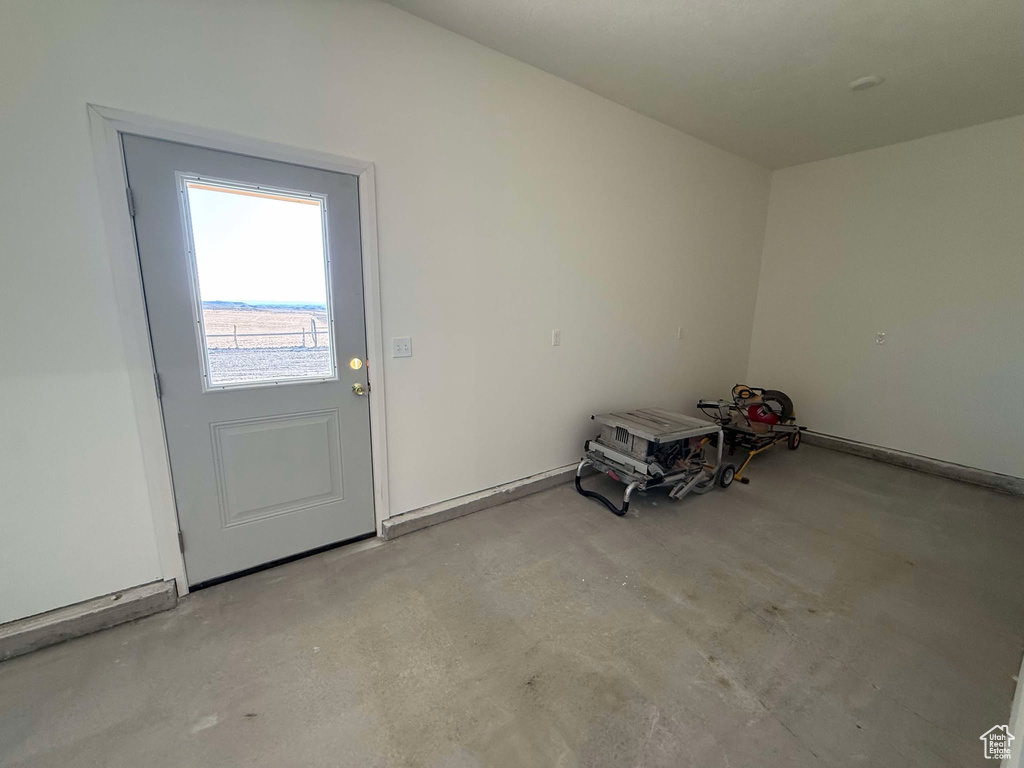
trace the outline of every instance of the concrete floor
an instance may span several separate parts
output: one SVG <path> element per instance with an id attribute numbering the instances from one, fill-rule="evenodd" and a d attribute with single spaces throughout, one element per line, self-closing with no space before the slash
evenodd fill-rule
<path id="1" fill-rule="evenodd" d="M 937 766 L 984 765 L 979 734 L 1008 718 L 1024 633 L 1024 500 L 808 446 L 795 453 L 783 451 L 756 459 L 751 484 L 671 503 L 661 493 L 638 498 L 622 520 L 564 486 L 381 545 L 326 553 L 199 592 L 169 612 L 0 664 L 0 764 L 7 766 L 123 766 L 134 768 L 197 766 L 757 766 L 864 765 Z"/>

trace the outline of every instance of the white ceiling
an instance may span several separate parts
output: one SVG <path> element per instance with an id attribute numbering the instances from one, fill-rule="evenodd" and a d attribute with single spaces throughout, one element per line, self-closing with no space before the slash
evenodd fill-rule
<path id="1" fill-rule="evenodd" d="M 1024 113 L 1024 2 L 1020 0 L 389 0 L 393 5 L 586 88 L 708 142 L 774 169 Z M 886 78 L 877 88 L 851 93 L 849 81 L 874 73 Z"/>

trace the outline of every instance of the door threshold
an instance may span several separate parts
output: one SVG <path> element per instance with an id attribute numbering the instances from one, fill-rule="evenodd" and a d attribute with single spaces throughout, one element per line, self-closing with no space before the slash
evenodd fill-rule
<path id="1" fill-rule="evenodd" d="M 371 539 L 376 538 L 377 534 L 374 530 L 365 534 L 305 551 L 226 575 L 206 580 L 189 586 L 189 591 L 192 592 L 214 586 L 219 584 L 263 571 L 321 553 L 351 545 Z"/>

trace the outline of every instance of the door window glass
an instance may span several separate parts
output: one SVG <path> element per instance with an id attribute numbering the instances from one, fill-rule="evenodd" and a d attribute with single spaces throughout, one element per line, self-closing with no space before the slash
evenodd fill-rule
<path id="1" fill-rule="evenodd" d="M 183 179 L 197 306 L 197 327 L 204 360 L 205 389 L 335 378 L 336 371 L 332 344 L 328 258 L 325 239 L 324 198 L 197 179 Z"/>

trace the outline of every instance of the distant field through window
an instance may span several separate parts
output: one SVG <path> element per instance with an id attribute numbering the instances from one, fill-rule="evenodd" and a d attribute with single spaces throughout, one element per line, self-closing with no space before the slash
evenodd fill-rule
<path id="1" fill-rule="evenodd" d="M 330 306 L 321 199 L 199 180 L 185 180 L 185 185 L 201 312 L 200 335 L 206 361 L 207 387 L 221 387 L 335 377 L 335 366 L 328 311 Z"/>

